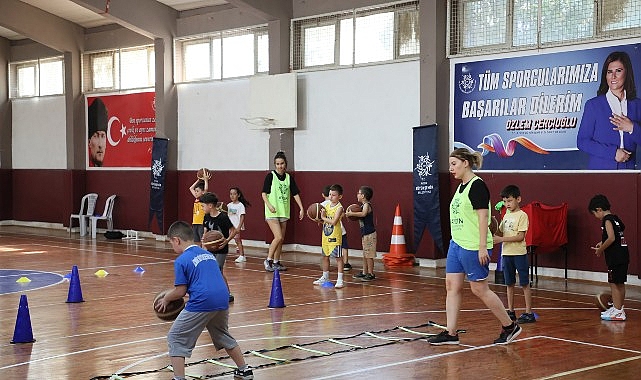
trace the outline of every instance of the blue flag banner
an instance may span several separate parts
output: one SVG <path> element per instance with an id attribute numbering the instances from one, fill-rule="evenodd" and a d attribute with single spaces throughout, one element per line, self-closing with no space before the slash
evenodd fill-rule
<path id="1" fill-rule="evenodd" d="M 422 126 L 413 128 L 413 183 L 414 189 L 413 193 L 414 199 L 414 247 L 418 248 L 421 241 L 424 230 L 427 228 L 439 250 L 443 251 L 443 246 L 440 216 L 437 152 L 437 133 L 438 127 L 435 125 Z"/>
<path id="2" fill-rule="evenodd" d="M 164 138 L 158 138 L 154 137 L 153 142 L 151 168 L 150 195 L 148 227 L 151 232 L 151 223 L 155 215 L 161 234 L 164 234 L 163 214 L 164 204 L 164 196 L 165 180 L 167 161 L 168 139 Z"/>

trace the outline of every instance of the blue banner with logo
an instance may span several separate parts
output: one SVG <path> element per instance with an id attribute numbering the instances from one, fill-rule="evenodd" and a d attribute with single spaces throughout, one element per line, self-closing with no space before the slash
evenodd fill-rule
<path id="1" fill-rule="evenodd" d="M 440 209 L 438 175 L 437 150 L 437 125 L 427 125 L 413 128 L 413 154 L 414 218 L 414 247 L 418 248 L 426 228 L 439 249 L 443 252 L 443 246 L 440 216 Z"/>
<path id="2" fill-rule="evenodd" d="M 641 136 L 625 133 L 621 138 L 608 118 L 617 112 L 609 107 L 604 92 L 611 90 L 617 93 L 617 87 L 627 87 L 627 115 L 638 127 L 641 120 L 641 102 L 638 88 L 635 100 L 632 81 L 634 70 L 641 77 L 641 44 L 632 44 L 543 54 L 539 52 L 526 56 L 455 63 L 453 73 L 453 112 L 454 148 L 464 147 L 484 154 L 483 170 L 520 170 L 639 169 L 636 151 Z M 612 57 L 630 64 L 622 64 L 624 75 L 613 76 L 620 68 L 610 67 Z M 625 148 L 630 154 L 623 165 L 615 155 L 617 148 Z"/>
<path id="3" fill-rule="evenodd" d="M 155 216 L 161 234 L 164 234 L 163 212 L 164 208 L 164 197 L 165 179 L 167 163 L 168 139 L 164 138 L 158 138 L 154 137 L 153 141 L 151 169 L 150 194 L 148 226 L 151 232 L 151 224 Z"/>

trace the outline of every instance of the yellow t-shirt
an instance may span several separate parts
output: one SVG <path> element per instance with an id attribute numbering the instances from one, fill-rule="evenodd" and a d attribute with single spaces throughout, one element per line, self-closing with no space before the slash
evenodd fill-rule
<path id="1" fill-rule="evenodd" d="M 203 204 L 198 200 L 200 199 L 195 199 L 193 209 L 193 215 L 192 224 L 197 225 L 203 224 L 205 214 Z"/>
<path id="2" fill-rule="evenodd" d="M 527 232 L 529 225 L 529 220 L 527 215 L 524 211 L 520 210 L 513 212 L 507 211 L 499 226 L 499 230 L 503 232 L 503 237 L 511 237 L 515 236 L 520 232 Z M 502 255 L 507 256 L 526 255 L 527 253 L 525 238 L 521 241 L 515 242 L 502 242 Z"/>
<path id="3" fill-rule="evenodd" d="M 330 255 L 333 250 L 338 246 L 341 246 L 342 242 L 342 230 L 340 222 L 335 225 L 332 225 L 328 223 L 323 223 L 322 249 L 325 255 Z M 327 218 L 333 219 L 337 211 L 343 207 L 340 202 L 333 206 L 329 202 L 324 206 Z"/>

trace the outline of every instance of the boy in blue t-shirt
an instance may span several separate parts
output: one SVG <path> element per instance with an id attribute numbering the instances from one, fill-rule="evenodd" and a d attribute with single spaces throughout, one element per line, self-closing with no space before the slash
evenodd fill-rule
<path id="1" fill-rule="evenodd" d="M 179 221 L 172 224 L 168 231 L 167 236 L 175 252 L 179 254 L 174 264 L 175 280 L 174 289 L 163 298 L 159 300 L 155 306 L 157 311 L 164 312 L 168 304 L 189 294 L 189 299 L 183 311 L 178 315 L 169 332 L 167 338 L 169 349 L 169 354 L 174 372 L 174 380 L 185 380 L 185 358 L 190 357 L 197 340 L 203 329 L 207 329 L 214 345 L 218 351 L 223 347 L 238 367 L 235 371 L 234 378 L 247 380 L 253 378 L 253 373 L 250 367 L 246 364 L 241 350 L 237 342 L 228 332 L 229 301 L 227 288 L 215 258 L 211 253 L 194 244 L 193 230 L 190 225 L 183 221 Z"/>

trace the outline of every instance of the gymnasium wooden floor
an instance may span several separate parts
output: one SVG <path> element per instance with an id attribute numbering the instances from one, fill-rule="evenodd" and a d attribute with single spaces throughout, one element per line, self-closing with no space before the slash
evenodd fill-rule
<path id="1" fill-rule="evenodd" d="M 498 322 L 466 288 L 459 328 L 463 329 L 460 346 L 429 346 L 424 337 L 442 331 L 427 321 L 445 324 L 443 270 L 412 268 L 386 270 L 377 262 L 377 280 L 369 283 L 357 282 L 347 275 L 347 287 L 338 290 L 311 285 L 319 275 L 317 254 L 285 253 L 285 263 L 291 269 L 280 274 L 286 308 L 268 309 L 273 276 L 263 270 L 264 249 L 248 249 L 248 262 L 236 265 L 232 254 L 224 269 L 236 299 L 230 308 L 230 331 L 239 342 L 249 364 L 255 367 L 255 379 L 428 379 L 432 378 L 529 379 L 563 378 L 568 379 L 637 379 L 641 371 L 641 289 L 629 285 L 626 303 L 627 322 L 602 322 L 593 303 L 594 295 L 606 284 L 541 278 L 533 293 L 538 322 L 523 326 L 524 332 L 510 346 L 491 345 L 499 332 Z M 167 243 L 147 239 L 138 242 L 83 238 L 65 231 L 0 225 L 0 269 L 9 270 L 0 279 L 1 340 L 0 345 L 0 379 L 170 379 L 165 337 L 171 323 L 158 320 L 151 309 L 154 294 L 172 285 L 174 254 Z M 232 379 L 224 351 L 215 352 L 206 333 L 200 339 L 186 370 L 191 377 Z M 11 344 L 21 295 L 27 296 L 34 343 Z M 70 273 L 73 266 L 78 265 L 84 303 L 66 303 L 70 283 L 61 279 Z M 51 285 L 35 289 L 40 275 L 37 271 L 56 279 Z M 22 276 L 35 280 L 22 286 L 15 281 Z M 504 300 L 505 286 L 492 286 Z M 523 306 L 522 293 L 517 290 L 517 306 Z M 109 273 L 102 278 L 94 274 L 101 268 Z M 360 267 L 360 257 L 351 260 L 356 268 Z M 142 274 L 134 271 L 139 266 L 146 271 Z"/>

